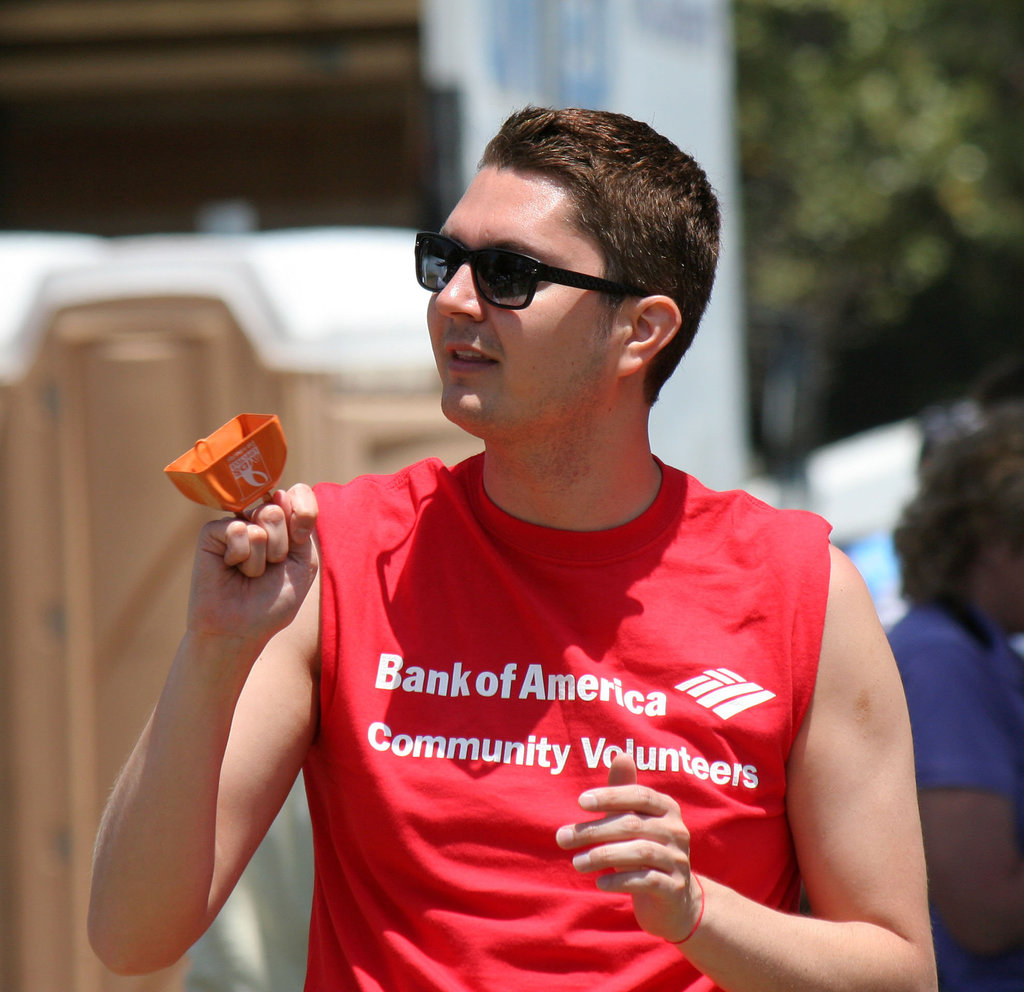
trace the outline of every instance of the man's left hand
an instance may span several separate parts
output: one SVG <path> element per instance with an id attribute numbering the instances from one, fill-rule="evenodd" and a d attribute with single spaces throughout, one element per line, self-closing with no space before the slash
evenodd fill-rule
<path id="1" fill-rule="evenodd" d="M 675 799 L 638 784 L 635 762 L 628 754 L 619 754 L 611 763 L 607 786 L 585 791 L 578 802 L 585 811 L 605 814 L 602 818 L 560 827 L 555 840 L 565 850 L 579 851 L 572 860 L 578 872 L 601 872 L 595 883 L 603 891 L 630 894 L 637 921 L 645 931 L 674 943 L 690 937 L 700 917 L 704 896 L 690 869 L 690 835 Z"/>

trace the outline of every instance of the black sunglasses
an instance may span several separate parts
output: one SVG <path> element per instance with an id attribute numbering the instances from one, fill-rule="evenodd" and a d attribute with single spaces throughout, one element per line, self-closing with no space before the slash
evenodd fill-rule
<path id="1" fill-rule="evenodd" d="M 597 277 L 550 266 L 523 254 L 499 248 L 469 250 L 451 239 L 437 233 L 421 232 L 416 235 L 415 251 L 417 280 L 422 287 L 433 293 L 443 290 L 461 266 L 468 261 L 477 291 L 489 303 L 500 308 L 513 310 L 526 308 L 532 301 L 539 282 L 543 281 L 617 296 L 634 295 L 640 296 L 649 295 L 641 290 Z"/>

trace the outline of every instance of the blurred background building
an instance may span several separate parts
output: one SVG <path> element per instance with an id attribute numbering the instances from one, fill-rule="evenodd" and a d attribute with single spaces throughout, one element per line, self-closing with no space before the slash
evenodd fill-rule
<path id="1" fill-rule="evenodd" d="M 416 226 L 423 218 L 423 161 L 428 105 L 419 70 L 419 0 L 83 0 L 17 0 L 0 6 L 0 151 L 0 228 L 70 231 L 117 235 L 255 225 L 266 228 L 365 223 Z"/>
<path id="2" fill-rule="evenodd" d="M 421 74 L 419 4 L 414 0 L 59 0 L 0 4 L 0 262 L 0 762 L 0 987 L 7 992 L 99 992 L 103 990 L 181 990 L 187 964 L 147 978 L 119 979 L 106 973 L 88 948 L 84 927 L 92 843 L 104 797 L 157 695 L 180 627 L 192 537 L 208 512 L 182 499 L 162 477 L 162 466 L 242 410 L 280 413 L 289 442 L 288 481 L 392 469 L 429 452 L 453 461 L 474 450 L 437 412 L 431 356 L 422 331 L 425 296 L 412 280 L 411 232 L 433 215 L 428 151 L 430 102 Z M 220 988 L 290 987 L 268 957 L 292 967 L 304 944 L 273 954 L 303 926 L 302 913 L 272 941 L 246 921 L 244 897 L 234 908 L 224 953 L 206 958 Z M 309 883 L 300 876 L 276 893 L 279 910 Z M 246 959 L 232 975 L 232 955 Z"/>

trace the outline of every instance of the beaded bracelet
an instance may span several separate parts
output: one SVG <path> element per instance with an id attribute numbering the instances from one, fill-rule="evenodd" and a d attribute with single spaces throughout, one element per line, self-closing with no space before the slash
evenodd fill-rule
<path id="1" fill-rule="evenodd" d="M 688 934 L 680 940 L 671 942 L 675 947 L 685 943 L 695 934 L 702 921 L 706 904 L 706 898 L 705 891 L 699 877 L 695 875 L 691 875 L 691 879 L 696 882 L 701 894 L 701 906 L 696 921 Z"/>

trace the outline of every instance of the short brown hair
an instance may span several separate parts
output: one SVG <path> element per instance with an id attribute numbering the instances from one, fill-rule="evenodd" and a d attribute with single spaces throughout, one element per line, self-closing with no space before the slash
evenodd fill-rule
<path id="1" fill-rule="evenodd" d="M 966 581 L 981 551 L 992 543 L 1003 542 L 1016 551 L 1024 550 L 1024 403 L 1007 403 L 991 411 L 978 427 L 938 445 L 922 468 L 919 492 L 904 511 L 894 536 L 896 550 L 901 560 L 903 590 L 908 599 L 919 603 L 937 600 L 964 600 Z"/>
<path id="2" fill-rule="evenodd" d="M 653 359 L 645 378 L 645 398 L 651 405 L 691 344 L 711 294 L 718 259 L 720 219 L 718 201 L 704 172 L 695 160 L 649 126 L 622 114 L 596 110 L 528 107 L 511 115 L 487 146 L 479 167 L 509 168 L 538 173 L 556 180 L 564 187 L 575 206 L 579 228 L 594 238 L 605 256 L 605 278 L 671 297 L 681 310 L 682 324 L 674 339 Z"/>

